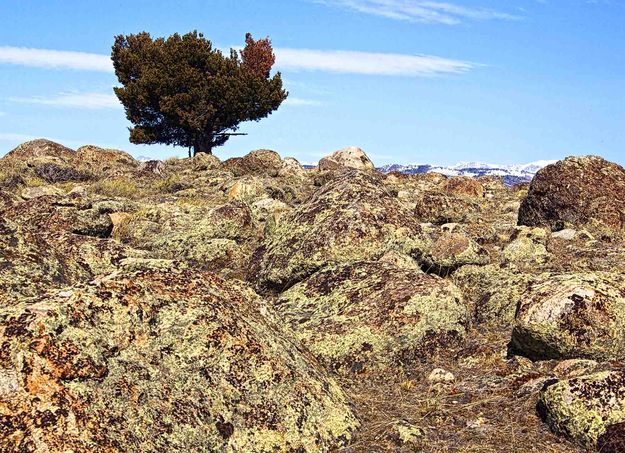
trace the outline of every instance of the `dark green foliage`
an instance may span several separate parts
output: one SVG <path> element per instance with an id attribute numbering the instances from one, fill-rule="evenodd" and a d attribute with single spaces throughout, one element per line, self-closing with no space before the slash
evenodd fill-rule
<path id="1" fill-rule="evenodd" d="M 130 130 L 130 142 L 140 144 L 160 143 L 193 148 L 195 154 L 199 152 L 211 153 L 213 147 L 223 145 L 243 121 L 258 121 L 277 109 L 288 94 L 283 88 L 280 74 L 269 77 L 275 58 L 269 39 L 254 40 L 249 33 L 246 37 L 246 46 L 241 52 L 231 49 L 229 56 L 216 49 L 201 33 L 194 32 L 183 35 L 175 34 L 167 38 L 152 39 L 146 32 L 126 36 L 118 35 L 112 49 L 112 58 L 116 74 L 122 86 L 113 89 L 125 108 L 127 117 L 134 125 Z"/>

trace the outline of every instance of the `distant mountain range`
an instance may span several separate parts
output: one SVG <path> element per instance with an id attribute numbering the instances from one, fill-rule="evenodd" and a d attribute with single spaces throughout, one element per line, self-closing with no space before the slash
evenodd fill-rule
<path id="1" fill-rule="evenodd" d="M 554 163 L 555 161 L 542 160 L 525 164 L 505 165 L 501 165 L 487 164 L 475 162 L 465 162 L 452 166 L 439 166 L 427 164 L 411 164 L 407 165 L 391 164 L 376 168 L 380 171 L 385 173 L 396 172 L 407 174 L 414 174 L 435 172 L 450 176 L 467 176 L 471 177 L 488 176 L 502 177 L 505 184 L 512 185 L 531 181 L 537 171 L 550 164 Z"/>

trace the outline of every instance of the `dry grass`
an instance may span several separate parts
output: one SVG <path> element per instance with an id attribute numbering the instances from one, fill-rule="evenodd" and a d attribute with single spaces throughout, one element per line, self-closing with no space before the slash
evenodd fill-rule
<path id="1" fill-rule="evenodd" d="M 528 392 L 519 389 L 527 382 L 548 375 L 550 363 L 537 364 L 530 370 L 520 371 L 515 360 L 506 358 L 509 331 L 494 332 L 473 332 L 464 347 L 444 351 L 405 371 L 403 375 L 367 377 L 343 380 L 343 384 L 352 398 L 357 414 L 362 422 L 362 427 L 352 445 L 339 451 L 344 453 L 400 451 L 445 452 L 449 451 L 473 453 L 498 452 L 522 453 L 531 452 L 579 452 L 583 450 L 551 433 L 538 417 L 535 407 L 540 384 Z M 389 437 L 391 427 L 397 420 L 404 420 L 423 430 L 425 436 L 415 445 L 397 445 Z M 453 384 L 429 385 L 426 378 L 433 368 L 443 368 L 455 374 L 456 380 Z"/>
<path id="2" fill-rule="evenodd" d="M 103 179 L 96 182 L 90 186 L 91 191 L 103 195 L 111 197 L 116 197 L 134 199 L 142 198 L 145 194 L 134 181 L 123 178 L 115 178 L 113 179 Z"/>

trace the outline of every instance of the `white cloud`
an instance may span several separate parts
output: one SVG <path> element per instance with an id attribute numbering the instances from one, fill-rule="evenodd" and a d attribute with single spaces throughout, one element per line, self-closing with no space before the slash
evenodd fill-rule
<path id="1" fill-rule="evenodd" d="M 448 73 L 462 73 L 470 70 L 477 65 L 469 62 L 449 59 L 434 56 L 346 51 L 303 49 L 279 48 L 275 50 L 277 68 L 283 71 L 293 71 L 308 70 L 343 73 L 395 76 L 424 76 Z M 0 47 L 0 63 L 4 63 L 49 68 L 57 68 L 109 72 L 114 71 L 109 56 L 88 53 L 11 47 Z M 111 105 L 111 101 L 101 98 L 93 101 L 98 105 Z M 74 102 L 67 98 L 64 102 Z M 49 103 L 44 99 L 41 103 Z"/>
<path id="2" fill-rule="evenodd" d="M 5 46 L 0 46 L 0 63 L 4 63 L 35 67 L 48 68 L 70 69 L 103 72 L 113 72 L 113 67 L 109 56 L 91 53 L 67 51 Z"/>
<path id="3" fill-rule="evenodd" d="M 475 67 L 474 63 L 431 56 L 384 53 L 374 53 L 350 51 L 317 50 L 309 49 L 283 49 L 276 49 L 276 66 L 282 71 L 297 70 L 321 71 L 342 73 L 395 76 L 429 76 L 448 73 L 455 74 L 467 72 Z"/>
<path id="4" fill-rule="evenodd" d="M 62 93 L 54 96 L 46 97 L 39 96 L 23 98 L 9 98 L 9 101 L 23 103 L 45 105 L 63 107 L 70 107 L 92 109 L 115 109 L 122 108 L 122 105 L 114 94 L 110 94 L 91 92 L 86 93 Z"/>
<path id="5" fill-rule="evenodd" d="M 283 104 L 285 105 L 296 106 L 320 106 L 324 104 L 320 101 L 315 100 L 292 97 L 289 96 L 284 102 Z"/>
<path id="6" fill-rule="evenodd" d="M 316 0 L 317 3 L 340 7 L 363 13 L 371 14 L 397 20 L 416 22 L 438 23 L 452 25 L 460 23 L 465 19 L 480 20 L 517 20 L 518 16 L 483 8 L 467 7 L 445 2 L 414 0 Z"/>

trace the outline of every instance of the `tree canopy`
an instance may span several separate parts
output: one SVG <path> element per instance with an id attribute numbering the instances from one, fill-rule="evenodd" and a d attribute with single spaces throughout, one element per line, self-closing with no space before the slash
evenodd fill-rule
<path id="1" fill-rule="evenodd" d="M 123 105 L 128 119 L 133 125 L 130 129 L 130 142 L 138 144 L 150 144 L 159 143 L 187 147 L 196 154 L 200 152 L 211 153 L 213 148 L 224 144 L 244 121 L 257 121 L 267 116 L 279 107 L 289 94 L 283 89 L 280 72 L 271 77 L 271 70 L 275 62 L 275 56 L 269 38 L 254 40 L 251 34 L 246 35 L 245 47 L 239 51 L 231 49 L 229 55 L 225 55 L 200 33 L 196 31 L 182 35 L 175 34 L 167 38 L 152 38 L 148 32 L 116 36 L 112 51 L 112 59 L 116 75 L 122 86 L 114 88 L 115 93 Z"/>

